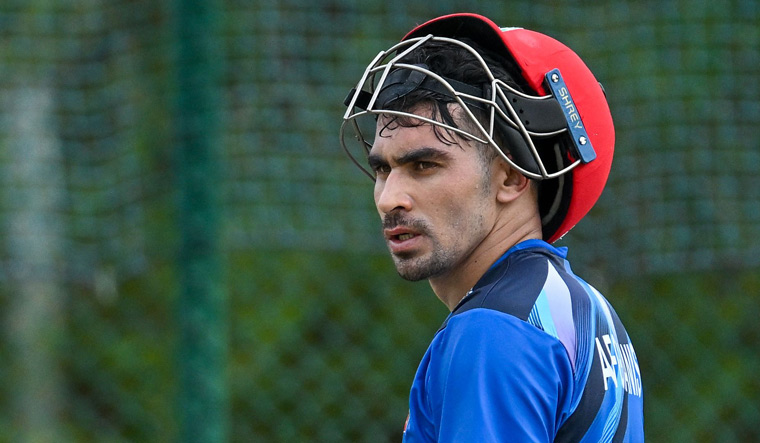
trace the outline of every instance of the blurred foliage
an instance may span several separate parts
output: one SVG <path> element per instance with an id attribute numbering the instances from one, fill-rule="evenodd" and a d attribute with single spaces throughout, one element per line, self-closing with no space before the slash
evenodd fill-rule
<path id="1" fill-rule="evenodd" d="M 398 278 L 381 242 L 369 182 L 347 161 L 337 142 L 343 98 L 373 55 L 392 44 L 414 24 L 440 14 L 464 9 L 484 13 L 502 25 L 534 28 L 571 44 L 605 84 L 617 127 L 616 157 L 608 187 L 594 211 L 560 243 L 569 246 L 574 269 L 609 297 L 633 338 L 643 372 L 647 437 L 651 442 L 760 442 L 760 271 L 760 149 L 756 135 L 760 114 L 760 3 L 750 0 L 722 4 L 698 1 L 567 3 L 492 0 L 421 2 L 398 1 L 252 2 L 229 0 L 218 3 L 221 30 L 211 41 L 221 78 L 207 90 L 218 99 L 221 124 L 218 147 L 221 235 L 203 240 L 219 246 L 227 311 L 222 315 L 229 342 L 226 369 L 214 374 L 230 394 L 226 425 L 231 441 L 399 442 L 407 410 L 408 392 L 417 364 L 447 312 L 425 283 L 407 283 Z M 77 3 L 9 0 L 0 6 L 0 325 L 0 441 L 171 441 L 180 439 L 183 414 L 181 328 L 183 317 L 180 282 L 195 270 L 180 266 L 181 218 L 176 129 L 177 11 L 173 2 L 85 0 Z"/>
<path id="2" fill-rule="evenodd" d="M 290 252 L 239 256 L 232 259 L 239 272 L 230 279 L 231 296 L 239 302 L 231 315 L 232 351 L 230 369 L 232 385 L 234 435 L 242 441 L 398 441 L 407 411 L 406 399 L 411 378 L 429 340 L 445 316 L 445 309 L 425 284 L 409 284 L 397 277 L 389 259 L 383 256 L 351 253 L 321 253 Z"/>
<path id="3" fill-rule="evenodd" d="M 760 440 L 760 407 L 756 401 L 760 396 L 760 382 L 757 376 L 760 370 L 760 329 L 757 322 L 760 317 L 760 273 L 756 270 L 744 271 L 716 271 L 697 273 L 681 273 L 620 282 L 611 287 L 609 298 L 621 315 L 634 341 L 645 388 L 645 428 L 648 440 L 656 442 L 748 442 Z"/>

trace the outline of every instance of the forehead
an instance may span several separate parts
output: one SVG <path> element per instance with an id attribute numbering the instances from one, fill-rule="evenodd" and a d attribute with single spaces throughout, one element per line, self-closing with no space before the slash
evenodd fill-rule
<path id="1" fill-rule="evenodd" d="M 423 124 L 415 126 L 389 126 L 379 120 L 374 142 L 370 151 L 370 157 L 379 157 L 389 161 L 397 159 L 413 151 L 425 150 L 431 153 L 435 151 L 446 154 L 450 156 L 461 155 L 463 148 L 462 144 L 444 143 L 436 133 L 436 128 L 430 124 Z"/>
<path id="2" fill-rule="evenodd" d="M 473 151 L 473 147 L 469 140 L 457 134 L 451 130 L 422 120 L 409 117 L 398 118 L 387 114 L 382 114 L 378 116 L 371 153 L 378 155 L 386 154 L 390 151 L 404 151 L 422 147 L 435 148 L 452 152 L 452 154 Z M 429 118 L 430 112 L 418 109 L 413 113 Z"/>

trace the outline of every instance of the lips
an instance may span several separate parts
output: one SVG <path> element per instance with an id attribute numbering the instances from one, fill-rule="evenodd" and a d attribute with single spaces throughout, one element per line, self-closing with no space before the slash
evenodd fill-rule
<path id="1" fill-rule="evenodd" d="M 421 234 L 407 227 L 399 226 L 394 228 L 384 230 L 384 234 L 387 242 L 392 253 L 396 254 L 407 253 L 417 247 L 422 237 Z"/>
<path id="2" fill-rule="evenodd" d="M 415 231 L 410 228 L 402 226 L 396 226 L 398 227 L 384 229 L 384 234 L 387 240 L 392 241 L 405 241 L 413 238 L 418 235 Z"/>

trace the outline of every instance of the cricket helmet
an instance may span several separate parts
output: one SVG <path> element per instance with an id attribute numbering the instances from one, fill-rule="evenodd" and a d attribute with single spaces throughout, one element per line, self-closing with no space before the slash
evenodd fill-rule
<path id="1" fill-rule="evenodd" d="M 504 160 L 527 177 L 540 181 L 539 204 L 544 240 L 551 243 L 562 237 L 586 215 L 601 195 L 609 175 L 614 149 L 614 127 L 604 90 L 580 57 L 564 44 L 544 34 L 520 28 L 501 28 L 489 19 L 476 14 L 461 13 L 439 17 L 416 27 L 397 44 L 385 51 L 381 51 L 370 64 L 359 82 L 344 101 L 348 107 L 341 130 L 341 144 L 356 165 L 373 178 L 347 144 L 351 130 L 366 154 L 372 146 L 374 126 L 362 127 L 359 117 L 383 114 L 411 117 L 444 128 L 463 137 L 493 146 Z M 489 79 L 485 84 L 467 84 L 431 71 L 425 63 L 404 63 L 412 52 L 433 41 L 458 45 L 469 51 L 479 60 Z M 387 105 L 416 90 L 432 91 L 461 106 L 471 124 L 458 126 L 446 121 L 412 114 Z M 496 78 L 479 52 L 469 42 L 512 67 L 508 73 L 515 79 Z"/>

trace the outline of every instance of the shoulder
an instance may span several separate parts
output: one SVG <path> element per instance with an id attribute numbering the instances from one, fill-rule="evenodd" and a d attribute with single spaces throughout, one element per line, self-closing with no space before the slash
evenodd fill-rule
<path id="1" fill-rule="evenodd" d="M 547 244 L 545 247 L 528 248 L 509 251 L 484 274 L 465 299 L 454 311 L 453 316 L 475 308 L 491 309 L 511 315 L 524 321 L 528 320 L 542 294 L 552 301 L 557 298 L 565 298 L 572 293 L 581 293 L 587 297 L 586 291 L 570 271 L 564 256 L 559 255 Z"/>
<path id="2" fill-rule="evenodd" d="M 492 436 L 485 431 L 495 431 L 495 435 L 510 435 L 526 441 L 550 441 L 571 405 L 573 378 L 571 364 L 564 349 L 559 341 L 526 322 L 496 310 L 476 308 L 451 318 L 447 326 L 436 335 L 420 368 L 419 390 L 412 389 L 412 396 L 421 396 L 415 404 L 424 405 L 438 429 L 438 434 L 452 436 L 451 441 L 489 441 Z"/>
<path id="3" fill-rule="evenodd" d="M 469 364 L 491 364 L 497 367 L 511 366 L 516 364 L 529 366 L 534 363 L 545 365 L 548 355 L 555 353 L 564 360 L 566 356 L 558 339 L 531 324 L 514 316 L 494 309 L 484 308 L 475 308 L 451 317 L 444 328 L 437 333 L 431 345 L 431 350 L 434 355 L 450 361 L 456 360 Z"/>
<path id="4" fill-rule="evenodd" d="M 533 247 L 508 251 L 503 258 L 494 264 L 451 315 L 443 327 L 459 316 L 476 309 L 484 309 L 498 312 L 523 322 L 525 326 L 530 326 L 524 332 L 532 329 L 550 337 L 563 345 L 571 361 L 575 367 L 578 322 L 583 323 L 590 309 L 589 291 L 585 284 L 572 273 L 562 251 L 542 243 L 538 243 Z"/>

